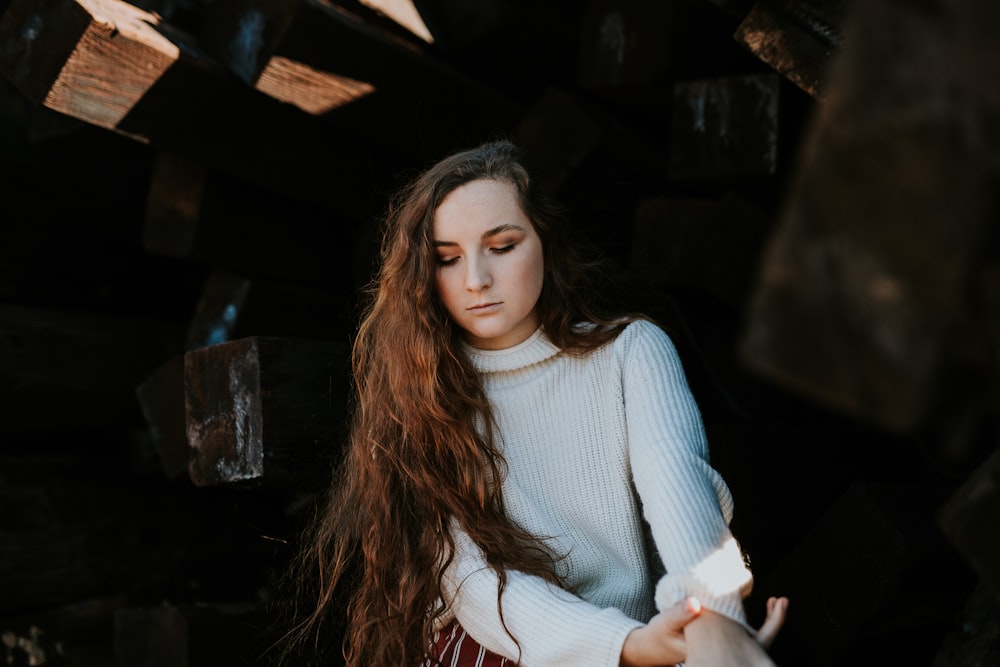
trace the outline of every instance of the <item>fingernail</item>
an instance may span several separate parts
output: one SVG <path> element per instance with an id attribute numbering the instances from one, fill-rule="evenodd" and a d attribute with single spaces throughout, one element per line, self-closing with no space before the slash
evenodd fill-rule
<path id="1" fill-rule="evenodd" d="M 695 614 L 700 613 L 701 609 L 701 605 L 699 600 L 694 597 L 688 597 L 685 601 L 685 606 L 687 610 L 691 613 Z"/>

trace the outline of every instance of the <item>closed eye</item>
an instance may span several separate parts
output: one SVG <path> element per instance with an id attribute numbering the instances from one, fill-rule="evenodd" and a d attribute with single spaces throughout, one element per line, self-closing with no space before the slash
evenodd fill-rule
<path id="1" fill-rule="evenodd" d="M 512 250 L 516 247 L 517 243 L 512 243 L 507 245 L 499 247 L 491 248 L 491 252 L 495 254 L 504 254 Z"/>
<path id="2" fill-rule="evenodd" d="M 438 258 L 438 266 L 449 266 L 454 264 L 460 259 L 456 256 L 457 257 L 445 258 Z"/>

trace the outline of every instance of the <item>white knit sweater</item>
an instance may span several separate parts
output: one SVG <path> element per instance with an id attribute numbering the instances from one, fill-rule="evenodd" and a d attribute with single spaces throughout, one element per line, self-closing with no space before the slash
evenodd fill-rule
<path id="1" fill-rule="evenodd" d="M 536 577 L 510 571 L 503 602 L 503 619 L 521 648 L 506 633 L 497 611 L 496 576 L 486 565 L 478 548 L 457 525 L 452 525 L 458 547 L 455 559 L 447 572 L 445 596 L 451 612 L 472 637 L 491 650 L 530 667 L 617 667 L 625 635 L 661 610 L 692 594 L 705 606 L 747 625 L 742 600 L 752 579 L 728 527 L 732 514 L 732 497 L 721 476 L 708 464 L 708 448 L 700 413 L 690 391 L 676 350 L 665 331 L 642 319 L 628 325 L 615 341 L 581 358 L 562 352 L 540 330 L 515 347 L 496 351 L 465 348 L 475 367 L 483 374 L 486 392 L 494 408 L 500 446 L 509 468 L 502 489 L 508 515 L 532 534 L 548 537 L 554 550 L 567 556 L 560 566 L 574 595 L 557 589 Z M 656 546 L 649 545 L 646 521 Z"/>

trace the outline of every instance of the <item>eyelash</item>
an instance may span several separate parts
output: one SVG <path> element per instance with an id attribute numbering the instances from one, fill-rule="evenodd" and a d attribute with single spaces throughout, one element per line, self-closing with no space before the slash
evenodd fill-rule
<path id="1" fill-rule="evenodd" d="M 512 243 L 507 245 L 490 249 L 494 254 L 501 255 L 511 251 L 516 247 L 517 243 Z M 460 257 L 454 257 L 447 259 L 439 259 L 437 263 L 441 266 L 449 266 L 454 264 Z"/>

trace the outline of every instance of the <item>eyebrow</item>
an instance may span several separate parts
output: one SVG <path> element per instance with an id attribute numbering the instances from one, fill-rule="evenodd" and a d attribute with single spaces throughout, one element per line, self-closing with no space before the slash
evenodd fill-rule
<path id="1" fill-rule="evenodd" d="M 522 226 L 510 223 L 506 223 L 487 230 L 480 237 L 484 240 L 501 233 L 509 231 L 524 231 L 524 227 Z M 436 247 L 449 246 L 454 246 L 458 245 L 455 241 L 450 241 L 434 240 L 432 244 Z"/>

